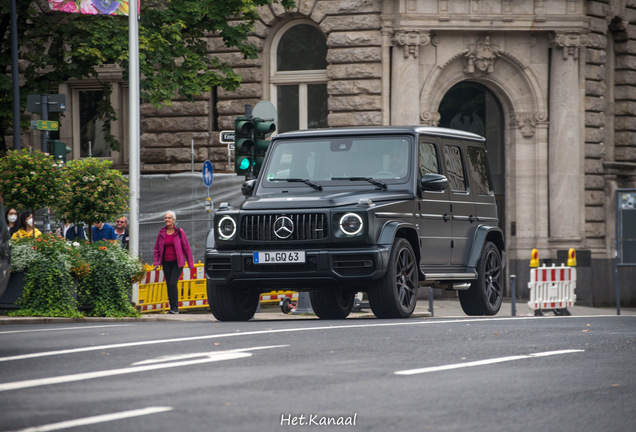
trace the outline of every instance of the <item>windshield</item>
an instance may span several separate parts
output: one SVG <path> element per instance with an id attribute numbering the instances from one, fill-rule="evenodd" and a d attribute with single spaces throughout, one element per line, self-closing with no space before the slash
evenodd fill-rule
<path id="1" fill-rule="evenodd" d="M 336 181 L 342 183 L 347 178 L 359 177 L 380 180 L 386 184 L 404 183 L 408 177 L 410 164 L 409 152 L 411 139 L 407 137 L 383 137 L 378 138 L 370 137 L 342 137 L 279 141 L 268 151 L 272 152 L 264 175 L 266 186 L 270 187 L 283 185 L 277 179 L 304 179 L 319 183 L 324 186 Z M 359 183 L 369 184 L 363 180 Z"/>

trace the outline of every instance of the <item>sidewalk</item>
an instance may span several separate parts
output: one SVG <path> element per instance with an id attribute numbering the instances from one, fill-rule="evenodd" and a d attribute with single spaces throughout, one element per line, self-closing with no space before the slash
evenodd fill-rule
<path id="1" fill-rule="evenodd" d="M 191 310 L 183 310 L 179 315 L 168 315 L 163 313 L 153 314 L 143 314 L 141 318 L 110 318 L 90 317 L 78 319 L 68 318 L 22 317 L 12 317 L 0 316 L 0 325 L 49 324 L 82 323 L 111 322 L 154 322 L 177 321 L 216 321 L 212 314 L 205 309 Z M 462 310 L 458 299 L 440 299 L 434 301 L 433 314 L 435 318 L 468 318 Z M 273 306 L 262 306 L 261 311 L 255 314 L 253 321 L 302 320 L 310 319 L 317 320 L 315 315 L 287 315 L 282 313 L 278 305 Z M 583 316 L 616 315 L 616 308 L 595 308 L 583 306 L 575 306 L 568 309 L 572 316 Z M 431 317 L 429 310 L 429 304 L 427 300 L 419 300 L 412 318 L 424 318 Z M 526 301 L 518 300 L 516 304 L 516 316 L 534 316 L 533 311 L 528 308 Z M 347 319 L 358 319 L 362 318 L 371 319 L 375 318 L 370 309 L 363 309 L 362 312 L 353 312 Z M 509 299 L 505 300 L 497 317 L 504 317 L 511 316 L 511 303 Z M 621 315 L 636 316 L 636 308 L 621 308 Z M 551 311 L 546 311 L 545 316 L 555 316 Z"/>

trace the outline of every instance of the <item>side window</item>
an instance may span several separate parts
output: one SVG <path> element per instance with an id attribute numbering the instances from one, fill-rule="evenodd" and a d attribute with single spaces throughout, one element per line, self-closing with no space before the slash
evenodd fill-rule
<path id="1" fill-rule="evenodd" d="M 469 163 L 469 175 L 471 182 L 476 194 L 483 195 L 488 195 L 492 194 L 492 190 L 486 157 L 485 150 L 481 148 L 472 146 L 467 146 L 467 155 Z"/>
<path id="2" fill-rule="evenodd" d="M 438 174 L 440 173 L 436 146 L 430 143 L 420 142 L 419 145 L 419 173 L 420 177 L 430 173 Z"/>
<path id="3" fill-rule="evenodd" d="M 451 190 L 463 192 L 467 190 L 464 174 L 464 167 L 459 146 L 453 145 L 444 145 L 444 152 L 446 165 L 446 169 Z"/>

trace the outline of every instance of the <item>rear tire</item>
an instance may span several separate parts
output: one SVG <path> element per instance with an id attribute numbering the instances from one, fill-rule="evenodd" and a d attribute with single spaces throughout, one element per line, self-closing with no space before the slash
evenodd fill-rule
<path id="1" fill-rule="evenodd" d="M 417 301 L 418 277 L 418 267 L 412 247 L 405 238 L 397 238 L 392 248 L 386 273 L 367 293 L 371 309 L 377 318 L 406 318 L 411 316 L 415 308 Z"/>
<path id="2" fill-rule="evenodd" d="M 345 291 L 341 289 L 336 290 L 316 291 L 309 292 L 310 299 L 313 311 L 320 319 L 344 319 L 349 315 L 353 307 L 355 298 L 355 293 L 353 292 Z"/>
<path id="3" fill-rule="evenodd" d="M 217 285 L 209 280 L 207 281 L 208 301 L 211 313 L 220 321 L 248 321 L 253 317 L 259 304 L 260 296 L 258 292 L 243 288 L 234 288 L 223 285 Z"/>
<path id="4" fill-rule="evenodd" d="M 495 245 L 491 242 L 486 242 L 482 250 L 477 267 L 478 276 L 469 289 L 464 291 L 459 291 L 459 298 L 462 309 L 467 315 L 478 316 L 486 315 L 491 316 L 496 315 L 499 311 L 502 303 L 503 295 L 503 278 L 501 258 L 499 251 Z"/>

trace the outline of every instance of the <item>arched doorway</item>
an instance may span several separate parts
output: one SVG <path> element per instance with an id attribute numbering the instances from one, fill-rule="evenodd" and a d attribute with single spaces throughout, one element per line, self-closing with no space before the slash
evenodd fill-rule
<path id="1" fill-rule="evenodd" d="M 452 87 L 444 96 L 439 107 L 440 119 L 439 126 L 476 133 L 486 138 L 486 145 L 489 165 L 491 170 L 494 189 L 498 208 L 500 228 L 505 231 L 505 178 L 504 135 L 505 124 L 502 106 L 497 97 L 484 85 L 473 82 L 461 82 Z"/>

